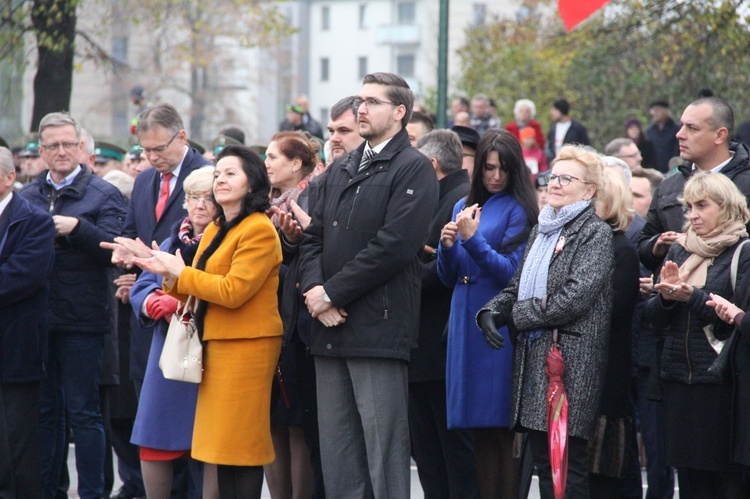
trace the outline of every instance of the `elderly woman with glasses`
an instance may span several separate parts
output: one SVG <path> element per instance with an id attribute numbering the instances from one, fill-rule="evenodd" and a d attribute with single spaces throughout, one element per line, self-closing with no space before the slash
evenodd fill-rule
<path id="1" fill-rule="evenodd" d="M 718 315 L 709 302 L 711 295 L 729 297 L 734 295 L 731 279 L 733 257 L 741 244 L 748 236 L 745 225 L 750 218 L 745 197 L 726 176 L 707 172 L 695 174 L 686 182 L 683 193 L 683 202 L 687 210 L 687 223 L 684 231 L 670 248 L 651 297 L 646 304 L 643 316 L 666 335 L 662 353 L 660 374 L 664 409 L 666 454 L 667 464 L 677 469 L 681 497 L 711 497 L 734 498 L 750 496 L 741 466 L 732 463 L 730 439 L 746 432 L 747 420 L 736 426 L 732 424 L 733 382 L 722 376 L 709 371 L 718 354 L 722 340 L 726 340 L 730 330 L 716 327 L 721 324 L 718 318 L 728 318 L 721 307 Z M 743 292 L 743 279 L 750 269 L 750 248 L 745 247 L 739 252 L 736 278 L 738 299 Z M 739 452 L 747 454 L 747 446 Z"/>
<path id="2" fill-rule="evenodd" d="M 512 348 L 497 352 L 487 346 L 475 326 L 475 315 L 481 306 L 504 287 L 516 271 L 533 222 L 538 212 L 536 198 L 518 141 L 506 130 L 489 130 L 478 144 L 469 195 L 454 206 L 453 219 L 442 230 L 438 253 L 437 271 L 441 281 L 453 290 L 448 327 L 446 374 L 447 422 L 449 429 L 472 429 L 474 434 L 479 489 L 481 497 L 513 497 L 517 495 L 518 463 L 511 458 L 514 434 L 510 429 L 510 400 Z"/>
<path id="3" fill-rule="evenodd" d="M 180 459 L 190 459 L 190 454 L 198 388 L 196 384 L 165 379 L 158 365 L 172 314 L 177 310 L 179 301 L 162 291 L 162 276 L 144 270 L 131 290 L 131 303 L 136 315 L 144 326 L 155 326 L 131 441 L 140 447 L 141 470 L 148 498 L 157 499 L 170 497 L 172 486 L 174 461 Z M 192 172 L 184 181 L 185 201 L 188 216 L 175 227 L 172 236 L 161 244 L 161 250 L 172 253 L 179 251 L 186 265 L 191 265 L 204 231 L 215 216 L 216 209 L 211 196 L 214 173 L 214 166 L 206 166 Z M 215 467 L 207 467 L 206 472 L 208 478 L 204 483 L 204 498 L 216 497 L 218 492 L 215 476 Z M 149 248 L 132 240 L 117 238 L 117 243 L 130 249 L 134 255 L 147 255 Z M 193 461 L 189 467 L 194 470 L 200 484 L 200 466 Z"/>
<path id="4" fill-rule="evenodd" d="M 522 264 L 506 288 L 479 311 L 477 321 L 489 345 L 501 349 L 506 341 L 497 329 L 506 328 L 514 344 L 511 423 L 514 428 L 529 433 L 533 459 L 539 473 L 539 486 L 542 497 L 553 497 L 553 483 L 548 444 L 548 387 L 550 381 L 545 371 L 545 363 L 555 335 L 565 366 L 563 381 L 568 401 L 568 468 L 566 497 L 589 497 L 588 440 L 592 435 L 605 373 L 612 298 L 612 276 L 614 267 L 612 228 L 596 216 L 593 203 L 602 184 L 603 164 L 598 154 L 570 144 L 562 148 L 553 163 L 548 185 L 549 201 L 539 214 L 538 225 L 532 230 Z"/>

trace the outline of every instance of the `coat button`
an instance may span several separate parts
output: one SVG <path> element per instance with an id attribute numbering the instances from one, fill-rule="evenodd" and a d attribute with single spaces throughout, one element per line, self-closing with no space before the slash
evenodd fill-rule
<path id="1" fill-rule="evenodd" d="M 331 224 L 335 227 L 339 224 L 337 223 L 339 222 L 335 221 Z"/>
<path id="2" fill-rule="evenodd" d="M 469 276 L 464 276 L 460 279 L 460 283 L 463 284 L 469 284 L 471 281 Z"/>
<path id="3" fill-rule="evenodd" d="M 332 343 L 331 345 L 330 343 L 326 345 L 326 347 L 328 350 L 332 349 Z"/>

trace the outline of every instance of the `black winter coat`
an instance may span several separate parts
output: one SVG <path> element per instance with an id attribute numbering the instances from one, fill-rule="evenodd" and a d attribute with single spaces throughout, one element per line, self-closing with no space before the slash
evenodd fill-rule
<path id="1" fill-rule="evenodd" d="M 332 328 L 323 328 L 319 321 L 314 321 L 310 349 L 314 355 L 379 357 L 408 360 L 411 349 L 415 346 L 418 328 L 421 276 L 419 256 L 438 201 L 438 184 L 434 170 L 428 159 L 411 146 L 406 130 L 401 129 L 363 171 L 357 172 L 365 144 L 349 154 L 346 160 L 331 166 L 321 188 L 311 222 L 305 231 L 301 248 L 302 290 L 306 291 L 316 285 L 323 285 L 334 306 L 345 309 L 348 314 L 345 324 Z"/>
<path id="2" fill-rule="evenodd" d="M 685 183 L 694 171 L 691 163 L 680 166 L 678 173 L 668 177 L 658 186 L 653 198 L 647 217 L 647 222 L 641 234 L 639 241 L 639 256 L 641 261 L 645 266 L 653 271 L 657 270 L 661 265 L 662 259 L 653 255 L 652 249 L 659 236 L 664 232 L 671 231 L 682 232 L 686 220 L 683 207 L 679 200 L 682 194 Z M 721 172 L 734 182 L 743 194 L 747 197 L 750 205 L 750 147 L 742 143 L 735 142 L 730 145 L 730 149 L 733 153 L 733 159 L 722 168 Z"/>
<path id="3" fill-rule="evenodd" d="M 612 417 L 623 417 L 632 416 L 632 407 L 629 396 L 633 369 L 632 347 L 633 327 L 633 312 L 639 297 L 639 264 L 636 251 L 623 233 L 615 233 L 612 240 L 615 265 L 612 280 L 613 297 L 608 350 L 606 375 L 603 387 L 600 409 L 600 414 Z"/>
<path id="4" fill-rule="evenodd" d="M 450 312 L 452 289 L 445 286 L 438 277 L 437 260 L 433 255 L 422 254 L 422 284 L 418 347 L 412 351 L 409 369 L 409 382 L 431 381 L 445 379 L 447 346 L 444 340 L 444 335 Z M 425 244 L 437 250 L 439 243 L 441 230 L 451 220 L 454 206 L 462 199 L 468 195 L 470 184 L 467 170 L 459 170 L 439 180 L 439 194 L 438 209 L 430 225 Z"/>
<path id="5" fill-rule="evenodd" d="M 48 280 L 54 260 L 54 224 L 48 214 L 31 205 L 24 197 L 14 194 L 10 202 L 0 217 L 0 384 L 29 382 L 43 379 L 46 374 L 45 361 L 47 350 L 48 306 Z"/>
<path id="6" fill-rule="evenodd" d="M 21 194 L 33 204 L 52 214 L 79 218 L 79 224 L 69 236 L 55 238 L 55 261 L 50 281 L 50 331 L 63 331 L 105 334 L 113 328 L 113 317 L 108 298 L 109 287 L 107 270 L 111 265 L 111 251 L 99 247 L 101 241 L 110 241 L 121 233 L 126 213 L 126 203 L 119 190 L 90 172 L 84 165 L 74 179 L 72 184 L 57 191 L 46 181 L 47 171 L 39 175 L 36 180 L 21 189 Z"/>
<path id="7" fill-rule="evenodd" d="M 731 360 L 733 389 L 732 406 L 732 426 L 731 437 L 733 462 L 746 466 L 750 466 L 750 312 L 750 274 L 746 274 L 742 280 L 738 276 L 737 289 L 733 302 L 746 313 L 737 328 L 738 336 L 732 347 Z M 730 327 L 721 321 L 717 321 L 717 327 L 724 328 Z M 743 252 L 750 252 L 750 248 L 744 247 Z"/>
<path id="8" fill-rule="evenodd" d="M 667 334 L 664 344 L 661 361 L 661 380 L 690 384 L 704 383 L 713 384 L 727 384 L 725 380 L 707 372 L 718 356 L 709 343 L 703 328 L 711 325 L 714 334 L 720 340 L 726 339 L 729 333 L 713 326 L 719 321 L 714 309 L 706 305 L 710 293 L 718 294 L 730 300 L 733 296 L 730 280 L 730 267 L 733 254 L 740 241 L 719 254 L 708 269 L 706 283 L 703 289 L 694 288 L 691 296 L 688 302 L 665 301 L 655 289 L 648 301 L 643 312 L 645 318 L 653 322 L 656 330 L 661 330 Z M 676 242 L 668 251 L 667 258 L 680 266 L 690 256 L 689 252 Z M 738 281 L 750 274 L 750 251 L 744 250 L 739 261 L 738 270 Z"/>

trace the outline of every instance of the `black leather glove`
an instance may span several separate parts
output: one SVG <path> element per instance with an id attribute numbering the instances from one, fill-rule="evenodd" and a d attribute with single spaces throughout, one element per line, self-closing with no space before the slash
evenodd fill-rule
<path id="1" fill-rule="evenodd" d="M 485 340 L 490 347 L 498 350 L 504 347 L 504 338 L 498 331 L 498 319 L 500 315 L 497 311 L 485 310 L 480 312 L 477 318 L 477 322 L 482 330 Z"/>

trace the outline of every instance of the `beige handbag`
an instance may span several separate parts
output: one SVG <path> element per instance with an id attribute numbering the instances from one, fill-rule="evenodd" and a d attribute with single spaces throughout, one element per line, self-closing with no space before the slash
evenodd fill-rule
<path id="1" fill-rule="evenodd" d="M 193 305 L 194 299 L 191 295 L 185 303 L 180 306 L 172 316 L 159 362 L 159 366 L 165 378 L 173 380 L 194 383 L 201 383 L 203 367 L 202 361 L 203 349 L 195 324 Z"/>

